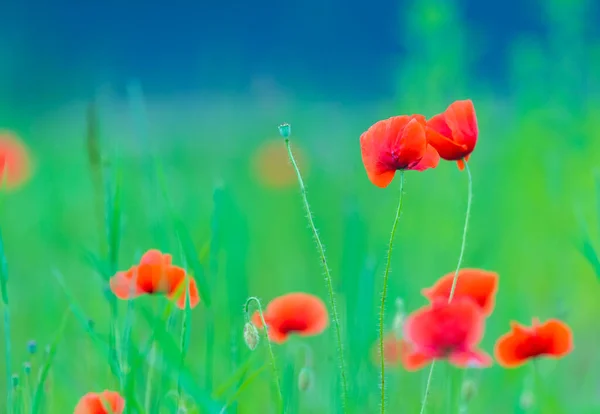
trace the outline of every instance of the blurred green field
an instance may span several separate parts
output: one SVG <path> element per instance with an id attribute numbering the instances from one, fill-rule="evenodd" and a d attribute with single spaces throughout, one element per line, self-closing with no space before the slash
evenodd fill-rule
<path id="1" fill-rule="evenodd" d="M 599 46 L 583 42 L 577 29 L 555 12 L 553 36 L 545 43 L 526 38 L 514 45 L 510 78 L 501 93 L 477 77 L 462 56 L 469 43 L 467 33 L 452 32 L 440 43 L 441 35 L 459 19 L 440 3 L 434 9 L 413 10 L 408 28 L 421 44 L 411 60 L 398 66 L 396 98 L 390 102 L 326 102 L 265 94 L 169 99 L 154 97 L 128 99 L 105 91 L 99 94 L 100 133 L 111 172 L 121 171 L 121 228 L 117 269 L 128 269 L 148 248 L 159 248 L 183 262 L 183 253 L 151 166 L 152 154 L 162 161 L 172 207 L 191 235 L 213 299 L 210 308 L 202 304 L 191 312 L 191 333 L 183 392 L 196 402 L 187 412 L 213 413 L 236 395 L 227 413 L 276 413 L 275 397 L 264 339 L 253 353 L 243 344 L 243 305 L 248 296 L 258 296 L 265 304 L 275 296 L 300 290 L 328 299 L 323 274 L 295 180 L 281 188 L 266 187 L 256 169 L 257 163 L 274 163 L 275 174 L 289 175 L 292 167 L 272 157 L 256 160 L 257 152 L 267 142 L 279 140 L 284 158 L 284 142 L 277 135 L 278 123 L 292 123 L 292 145 L 304 154 L 302 168 L 315 220 L 326 249 L 338 295 L 349 380 L 349 413 L 375 413 L 379 406 L 379 371 L 371 356 L 378 332 L 377 315 L 386 248 L 396 205 L 398 180 L 384 191 L 369 184 L 361 162 L 358 137 L 373 121 L 399 113 L 437 114 L 455 99 L 472 98 L 478 113 L 480 140 L 470 162 L 474 183 L 474 201 L 464 265 L 500 272 L 496 309 L 488 321 L 482 348 L 491 353 L 496 339 L 507 330 L 512 319 L 528 324 L 532 317 L 564 319 L 573 329 L 576 350 L 562 361 L 540 360 L 543 395 L 538 395 L 532 412 L 519 405 L 530 367 L 506 371 L 498 366 L 465 374 L 478 390 L 468 406 L 468 413 L 545 413 L 590 414 L 600 412 L 600 360 L 597 344 L 600 339 L 600 287 L 586 242 L 600 247 L 600 186 L 596 169 L 600 164 Z M 86 102 L 76 102 L 40 116 L 5 105 L 0 127 L 16 131 L 28 143 L 35 161 L 35 176 L 23 189 L 2 196 L 0 225 L 7 262 L 11 325 L 11 370 L 25 380 L 22 363 L 32 362 L 34 378 L 44 359 L 44 347 L 52 342 L 66 310 L 73 305 L 95 324 L 93 330 L 101 338 L 108 336 L 111 313 L 105 294 L 106 284 L 89 258 L 99 256 L 106 237 L 86 153 Z M 436 170 L 406 174 L 406 198 L 394 249 L 386 321 L 391 329 L 395 298 L 401 298 L 409 312 L 427 303 L 419 291 L 456 267 L 466 204 L 467 177 L 452 163 L 442 162 Z M 312 338 L 295 337 L 284 345 L 274 345 L 289 413 L 341 413 L 333 326 L 323 334 Z M 46 413 L 69 413 L 85 392 L 120 388 L 118 377 L 110 372 L 106 356 L 75 315 L 70 317 L 59 343 L 45 388 Z M 388 368 L 388 413 L 418 413 L 427 372 L 407 373 L 400 366 Z M 165 302 L 159 298 L 141 298 L 133 302 L 133 320 L 125 302 L 118 303 L 118 325 L 121 335 L 131 322 L 134 345 L 141 347 L 150 333 L 144 312 L 159 314 Z M 172 412 L 177 380 L 170 371 L 155 366 L 152 381 L 153 412 Z M 428 413 L 447 413 L 448 374 L 444 364 L 437 364 Z M 175 355 L 183 313 L 177 310 L 168 334 L 160 330 L 167 360 Z M 298 376 L 307 347 L 313 355 L 312 384 L 307 391 L 298 390 Z M 135 366 L 135 395 L 143 405 L 149 369 L 138 361 Z M 246 376 L 267 365 L 237 396 L 236 371 L 249 361 Z M 75 301 L 70 301 L 54 275 L 61 273 Z M 37 340 L 39 351 L 31 357 L 26 346 L 30 339 Z M 0 388 L 3 399 L 11 387 L 1 374 Z M 157 398 L 166 396 L 161 410 Z"/>

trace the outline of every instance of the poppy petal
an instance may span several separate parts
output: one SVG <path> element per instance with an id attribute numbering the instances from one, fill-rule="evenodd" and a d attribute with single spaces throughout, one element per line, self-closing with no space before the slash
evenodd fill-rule
<path id="1" fill-rule="evenodd" d="M 444 136 L 430 126 L 430 122 L 428 122 L 426 132 L 427 142 L 435 148 L 442 159 L 454 161 L 463 159 L 464 155 L 467 150 L 467 146 L 462 144 L 457 143 Z"/>
<path id="2" fill-rule="evenodd" d="M 425 130 L 424 126 L 416 119 L 412 119 L 406 125 L 403 131 L 399 142 L 396 147 L 392 147 L 392 150 L 397 151 L 398 160 L 398 164 L 407 168 L 412 165 L 418 164 L 425 155 L 427 148 L 427 144 Z M 397 121 L 393 117 L 392 124 L 392 130 Z"/>
<path id="3" fill-rule="evenodd" d="M 451 130 L 455 141 L 471 149 L 475 147 L 478 135 L 478 128 L 474 105 L 471 100 L 461 100 L 451 103 L 444 113 L 446 122 Z"/>
<path id="4" fill-rule="evenodd" d="M 387 187 L 393 179 L 395 174 L 395 170 L 391 169 L 379 160 L 382 152 L 387 151 L 385 140 L 387 129 L 386 121 L 379 121 L 360 136 L 361 155 L 367 176 L 372 183 L 378 187 L 383 188 Z"/>
<path id="5" fill-rule="evenodd" d="M 468 297 L 475 301 L 487 317 L 491 314 L 495 305 L 495 297 L 498 287 L 499 275 L 495 272 L 478 269 L 472 269 L 466 268 L 459 271 L 454 293 L 454 297 Z M 450 272 L 439 278 L 431 288 L 426 288 L 422 289 L 422 294 L 431 301 L 438 297 L 448 300 L 456 272 Z"/>
<path id="6" fill-rule="evenodd" d="M 548 348 L 546 351 L 547 355 L 557 358 L 563 357 L 572 351 L 573 347 L 572 333 L 569 327 L 564 322 L 555 319 L 551 319 L 538 327 L 536 333 L 544 342 L 548 343 Z"/>
<path id="7" fill-rule="evenodd" d="M 418 171 L 423 171 L 432 168 L 436 168 L 438 165 L 440 160 L 440 156 L 433 146 L 427 145 L 425 154 L 417 164 L 407 169 Z"/>
<path id="8" fill-rule="evenodd" d="M 150 249 L 143 255 L 140 261 L 140 264 L 145 264 L 166 265 L 170 265 L 172 262 L 172 256 L 169 254 L 164 254 L 156 249 Z"/>
<path id="9" fill-rule="evenodd" d="M 143 291 L 138 288 L 136 281 L 134 277 L 137 271 L 137 267 L 133 267 L 125 272 L 119 272 L 112 277 L 109 281 L 109 286 L 111 290 L 117 298 L 122 299 L 131 299 L 136 297 L 144 293 Z"/>
<path id="10" fill-rule="evenodd" d="M 433 361 L 433 358 L 421 352 L 415 351 L 412 347 L 408 342 L 404 340 L 400 340 L 400 349 L 401 361 L 404 368 L 408 371 L 415 371 L 421 369 L 429 364 Z"/>
<path id="11" fill-rule="evenodd" d="M 262 321 L 260 317 L 260 315 L 258 311 L 257 312 L 256 310 L 252 316 L 251 321 L 255 326 L 257 329 L 261 329 L 263 326 Z"/>
<path id="12" fill-rule="evenodd" d="M 507 368 L 513 368 L 524 364 L 527 360 L 527 356 L 522 355 L 518 350 L 519 344 L 522 344 L 523 339 L 511 332 L 502 336 L 497 340 L 494 348 L 494 352 L 496 359 L 501 366 Z"/>
<path id="13" fill-rule="evenodd" d="M 196 281 L 192 278 L 188 276 L 189 283 L 190 305 L 191 309 L 195 308 L 199 303 L 200 299 Z M 187 292 L 185 290 L 177 297 L 176 305 L 181 309 L 186 309 L 187 304 L 186 301 Z"/>

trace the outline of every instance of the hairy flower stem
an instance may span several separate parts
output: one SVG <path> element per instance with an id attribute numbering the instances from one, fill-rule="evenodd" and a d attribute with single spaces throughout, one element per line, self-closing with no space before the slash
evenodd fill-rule
<path id="1" fill-rule="evenodd" d="M 398 203 L 390 237 L 388 248 L 386 265 L 384 273 L 379 318 L 379 346 L 381 374 L 380 382 L 381 394 L 381 413 L 385 414 L 385 365 L 384 342 L 384 326 L 385 306 L 387 294 L 387 290 L 391 260 L 392 249 L 396 231 L 403 204 L 404 184 L 404 171 L 400 171 L 400 191 Z"/>
<path id="2" fill-rule="evenodd" d="M 268 326 L 264 318 L 263 310 L 259 299 L 255 297 L 249 297 L 246 302 L 244 306 L 244 310 L 246 322 L 251 322 L 251 319 L 249 309 L 251 303 L 255 301 L 257 308 L 266 336 L 266 340 L 269 354 L 271 361 L 273 372 L 274 379 L 276 387 L 278 394 L 279 403 L 283 406 L 283 396 L 281 388 L 278 370 L 275 357 L 271 343 L 268 334 Z"/>
<path id="3" fill-rule="evenodd" d="M 458 280 L 458 276 L 463 260 L 466 243 L 466 239 L 472 201 L 472 178 L 469 166 L 465 159 L 464 161 L 463 159 L 468 180 L 468 192 L 467 205 L 465 217 L 465 221 L 463 230 L 462 241 L 459 257 L 448 300 L 449 304 L 454 296 Z M 431 364 L 427 380 L 424 394 L 420 411 L 420 414 L 424 414 L 431 384 L 435 363 L 435 359 Z"/>
<path id="4" fill-rule="evenodd" d="M 343 412 L 346 412 L 347 390 L 347 382 L 345 369 L 344 354 L 342 342 L 342 338 L 340 324 L 336 304 L 332 278 L 328 264 L 326 259 L 324 247 L 321 241 L 315 225 L 306 194 L 305 186 L 297 164 L 292 152 L 288 136 L 284 136 L 286 148 L 288 152 L 289 158 L 296 173 L 300 188 L 303 202 L 307 215 L 308 220 L 314 236 L 320 256 L 322 266 L 324 270 L 327 287 L 329 295 L 332 317 L 336 335 L 338 356 L 340 368 L 341 382 L 341 400 Z M 281 130 L 283 126 L 280 126 L 280 132 Z"/>

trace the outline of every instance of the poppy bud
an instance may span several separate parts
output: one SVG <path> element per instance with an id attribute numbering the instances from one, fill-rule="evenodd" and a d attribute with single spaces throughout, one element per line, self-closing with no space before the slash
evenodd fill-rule
<path id="1" fill-rule="evenodd" d="M 291 134 L 291 128 L 290 124 L 286 123 L 282 123 L 284 124 L 279 125 L 278 130 L 279 128 L 279 134 L 285 139 L 287 139 Z"/>
<path id="2" fill-rule="evenodd" d="M 313 379 L 313 374 L 311 369 L 307 367 L 303 367 L 300 371 L 298 377 L 298 389 L 301 391 L 307 391 L 310 387 L 312 385 Z"/>
<path id="3" fill-rule="evenodd" d="M 250 350 L 254 350 L 258 344 L 259 340 L 259 335 L 257 330 L 255 326 L 251 323 L 247 322 L 244 327 L 244 340 L 246 344 Z"/>
<path id="4" fill-rule="evenodd" d="M 522 410 L 528 410 L 534 406 L 535 402 L 535 398 L 532 392 L 527 390 L 523 391 L 520 397 L 519 404 Z"/>
<path id="5" fill-rule="evenodd" d="M 31 363 L 29 362 L 25 362 L 23 365 L 24 372 L 27 374 L 30 374 L 31 372 Z"/>
<path id="6" fill-rule="evenodd" d="M 37 349 L 37 344 L 35 340 L 30 340 L 27 344 L 27 349 L 28 353 L 32 354 L 32 355 L 36 353 Z"/>
<path id="7" fill-rule="evenodd" d="M 477 392 L 477 388 L 476 384 L 472 381 L 471 380 L 467 380 L 463 382 L 461 392 L 462 401 L 465 403 L 471 401 L 476 394 Z"/>
<path id="8" fill-rule="evenodd" d="M 19 376 L 17 374 L 13 374 L 11 378 L 12 379 L 12 383 L 13 387 L 17 387 L 19 383 Z"/>

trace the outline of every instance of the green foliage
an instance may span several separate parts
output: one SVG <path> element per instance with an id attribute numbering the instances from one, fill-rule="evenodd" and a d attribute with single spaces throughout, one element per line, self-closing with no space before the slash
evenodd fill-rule
<path id="1" fill-rule="evenodd" d="M 463 265 L 498 271 L 501 277 L 496 307 L 488 321 L 482 348 L 491 353 L 495 339 L 508 329 L 510 319 L 528 323 L 533 315 L 544 319 L 560 315 L 574 329 L 575 351 L 562 361 L 539 361 L 535 386 L 538 408 L 545 413 L 591 413 L 600 411 L 598 342 L 600 247 L 598 185 L 592 172 L 600 165 L 600 96 L 597 84 L 581 85 L 579 73 L 600 74 L 600 47 L 558 9 L 568 2 L 554 1 L 547 4 L 549 39 L 530 37 L 516 40 L 508 66 L 508 88 L 487 86 L 470 65 L 483 49 L 453 1 L 417 1 L 402 18 L 412 58 L 397 66 L 395 104 L 371 105 L 352 101 L 342 108 L 302 100 L 264 114 L 256 101 L 232 96 L 228 107 L 143 97 L 140 87 L 130 86 L 127 106 L 118 99 L 99 99 L 97 117 L 84 129 L 84 107 L 33 120 L 13 110 L 0 127 L 14 129 L 26 139 L 37 162 L 33 180 L 18 191 L 1 195 L 0 284 L 2 294 L 4 374 L 0 378 L 2 404 L 20 400 L 11 385 L 12 372 L 28 358 L 24 345 L 32 338 L 50 347 L 32 389 L 33 413 L 69 413 L 84 393 L 114 388 L 127 398 L 128 412 L 175 413 L 178 407 L 201 413 L 270 413 L 277 407 L 266 346 L 250 351 L 243 342 L 243 304 L 248 296 L 257 296 L 265 305 L 273 297 L 293 291 L 306 291 L 326 299 L 328 294 L 291 165 L 287 170 L 274 158 L 256 159 L 263 143 L 277 136 L 277 122 L 293 118 L 293 145 L 303 153 L 306 163 L 300 165 L 321 239 L 325 245 L 337 300 L 347 368 L 349 413 L 376 413 L 379 405 L 379 370 L 374 352 L 377 338 L 377 312 L 387 244 L 398 192 L 372 187 L 362 168 L 357 137 L 374 121 L 400 112 L 434 114 L 456 99 L 471 97 L 477 109 L 481 137 L 469 163 L 473 176 L 473 206 Z M 453 163 L 442 162 L 436 170 L 406 174 L 405 198 L 391 265 L 385 327 L 391 331 L 394 299 L 401 297 L 409 313 L 426 303 L 419 290 L 455 268 L 466 205 L 466 179 Z M 331 332 L 313 338 L 293 337 L 286 345 L 273 345 L 289 413 L 337 413 L 340 409 L 339 365 Z M 524 412 L 520 398 L 529 385 L 528 369 L 505 370 L 496 365 L 483 371 L 445 372 L 441 364 L 433 378 L 427 413 L 456 413 L 460 405 L 469 413 Z M 153 247 L 167 252 L 197 280 L 202 300 L 193 310 L 178 310 L 159 297 L 141 297 L 129 303 L 115 300 L 107 289 L 108 280 L 116 271 L 130 268 L 136 255 Z M 398 366 L 386 367 L 388 413 L 418 413 L 427 372 L 408 373 Z M 279 187 L 269 186 L 255 167 L 257 162 L 272 165 L 272 173 L 293 178 Z M 311 386 L 300 390 L 297 381 L 307 347 L 311 352 Z M 99 142 L 103 153 L 91 170 L 85 148 L 86 134 Z M 464 403 L 460 384 L 469 380 L 478 390 Z M 582 1 L 569 7 L 580 15 L 589 2 Z M 280 157 L 287 158 L 282 138 Z"/>

